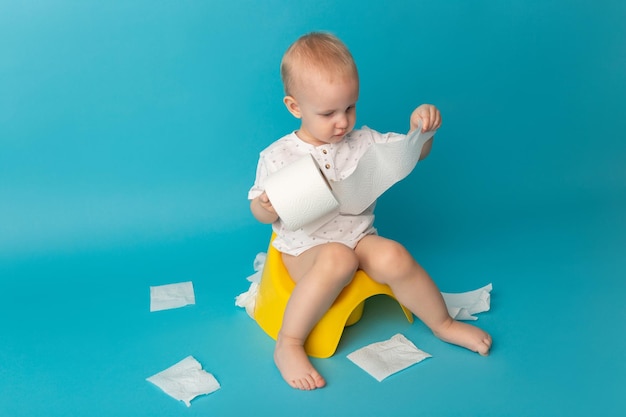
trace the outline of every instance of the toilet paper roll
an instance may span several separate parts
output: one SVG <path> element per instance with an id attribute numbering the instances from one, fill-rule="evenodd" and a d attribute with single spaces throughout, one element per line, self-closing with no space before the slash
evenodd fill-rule
<path id="1" fill-rule="evenodd" d="M 309 230 L 313 231 L 337 214 L 339 210 L 339 203 L 312 155 L 308 155 L 272 174 L 266 179 L 265 191 L 274 208 L 285 225 L 290 230 L 296 230 L 305 226 Z"/>

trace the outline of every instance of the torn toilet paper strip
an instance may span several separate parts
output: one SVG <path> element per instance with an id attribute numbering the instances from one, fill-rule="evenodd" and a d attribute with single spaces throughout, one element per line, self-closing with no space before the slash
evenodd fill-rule
<path id="1" fill-rule="evenodd" d="M 450 316 L 458 320 L 478 320 L 474 315 L 475 314 L 490 310 L 490 293 L 492 289 L 492 285 L 491 283 L 483 287 L 472 291 L 460 293 L 442 293 L 445 302 Z"/>
<path id="2" fill-rule="evenodd" d="M 346 356 L 346 357 L 380 382 L 389 376 L 432 356 L 418 348 L 402 334 L 396 334 L 388 340 L 371 344 L 355 351 Z"/>
<path id="3" fill-rule="evenodd" d="M 188 305 L 195 304 L 195 296 L 192 281 L 184 282 L 150 287 L 150 312 L 182 307 Z"/>
<path id="4" fill-rule="evenodd" d="M 148 381 L 157 386 L 167 394 L 176 399 L 185 403 L 190 408 L 191 400 L 200 395 L 208 394 L 220 389 L 220 385 L 213 375 L 203 370 L 201 364 L 192 356 L 188 356 L 183 360 L 168 368 L 146 379 Z"/>
<path id="5" fill-rule="evenodd" d="M 408 176 L 418 163 L 423 145 L 434 135 L 436 131 L 422 132 L 421 125 L 406 136 L 404 140 L 382 143 L 373 143 L 361 158 L 353 173 L 343 180 L 331 183 L 333 191 L 339 202 L 339 209 L 341 213 L 354 214 L 360 214 L 379 198 L 387 190 L 396 183 Z"/>

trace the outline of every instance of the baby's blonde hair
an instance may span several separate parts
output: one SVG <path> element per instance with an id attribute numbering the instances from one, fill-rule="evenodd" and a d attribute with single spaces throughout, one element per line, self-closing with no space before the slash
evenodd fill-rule
<path id="1" fill-rule="evenodd" d="M 299 73 L 305 70 L 314 70 L 332 79 L 336 76 L 343 77 L 355 77 L 358 81 L 358 72 L 352 55 L 344 43 L 332 34 L 323 32 L 312 32 L 301 37 L 288 48 L 283 57 L 280 69 L 285 92 L 286 95 L 292 95 L 296 87 Z"/>

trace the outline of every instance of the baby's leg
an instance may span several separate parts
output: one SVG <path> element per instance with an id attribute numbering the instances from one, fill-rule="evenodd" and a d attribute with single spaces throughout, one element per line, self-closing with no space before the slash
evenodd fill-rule
<path id="1" fill-rule="evenodd" d="M 456 321 L 449 316 L 443 297 L 436 285 L 427 273 L 413 258 L 403 246 L 396 242 L 379 236 L 372 235 L 366 237 L 361 240 L 355 250 L 359 259 L 361 268 L 371 277 L 375 280 L 389 285 L 398 301 L 409 309 L 432 330 L 434 334 L 444 341 L 462 346 L 483 355 L 488 355 L 492 343 L 491 336 L 482 330 L 472 325 Z"/>
<path id="2" fill-rule="evenodd" d="M 292 278 L 296 283 L 285 310 L 281 329 L 278 335 L 274 356 L 275 362 L 283 377 L 292 387 L 305 390 L 320 388 L 325 385 L 325 380 L 314 368 L 304 350 L 304 344 L 312 329 L 327 311 L 341 291 L 351 280 L 358 266 L 358 261 L 354 252 L 347 246 L 335 243 L 318 246 L 308 250 L 296 257 L 283 254 L 283 261 Z"/>

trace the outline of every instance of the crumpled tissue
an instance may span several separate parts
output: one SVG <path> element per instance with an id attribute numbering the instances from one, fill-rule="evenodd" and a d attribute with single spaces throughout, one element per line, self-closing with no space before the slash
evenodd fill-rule
<path id="1" fill-rule="evenodd" d="M 176 399 L 185 403 L 189 408 L 191 405 L 191 400 L 200 395 L 208 394 L 220 389 L 220 385 L 213 375 L 203 370 L 201 364 L 192 356 L 188 356 L 183 360 L 168 368 L 146 379 L 148 381 L 157 386 L 167 394 Z"/>
<path id="2" fill-rule="evenodd" d="M 248 315 L 252 318 L 254 318 L 254 313 L 256 298 L 258 292 L 258 288 L 261 278 L 263 269 L 267 256 L 265 252 L 261 252 L 256 255 L 253 264 L 254 274 L 248 277 L 247 280 L 251 283 L 249 289 L 235 298 L 235 305 L 245 309 Z"/>
<path id="3" fill-rule="evenodd" d="M 474 315 L 475 314 L 490 310 L 490 293 L 492 289 L 492 285 L 491 283 L 483 287 L 475 290 L 462 293 L 442 293 L 445 302 L 449 313 L 451 317 L 457 320 L 478 320 Z"/>
<path id="4" fill-rule="evenodd" d="M 418 348 L 402 334 L 396 334 L 388 340 L 371 344 L 355 351 L 346 356 L 346 357 L 380 382 L 389 376 L 424 360 L 432 356 Z"/>
<path id="5" fill-rule="evenodd" d="M 195 304 L 195 296 L 192 281 L 184 282 L 150 287 L 150 312 L 182 307 L 188 305 Z"/>

